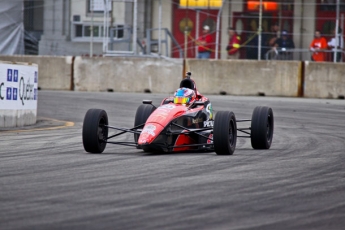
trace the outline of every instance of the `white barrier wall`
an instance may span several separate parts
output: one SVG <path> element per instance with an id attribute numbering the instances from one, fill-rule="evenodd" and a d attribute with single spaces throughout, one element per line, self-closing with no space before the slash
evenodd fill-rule
<path id="1" fill-rule="evenodd" d="M 345 94 L 345 64 L 341 63 L 327 63 L 305 62 L 304 92 L 304 97 L 317 98 L 344 98 Z"/>
<path id="2" fill-rule="evenodd" d="M 21 63 L 13 64 L 9 62 L 0 62 L 0 127 L 15 127 L 33 124 L 36 124 L 37 110 L 37 103 L 38 71 L 38 66 L 34 64 Z"/>
<path id="3" fill-rule="evenodd" d="M 78 91 L 104 91 L 111 90 L 121 92 L 143 92 L 147 89 L 154 93 L 173 93 L 178 87 L 182 78 L 183 61 L 180 59 L 170 59 L 168 60 L 156 58 L 144 58 L 122 57 L 96 57 L 92 58 L 86 57 L 76 57 L 74 63 L 74 88 Z"/>

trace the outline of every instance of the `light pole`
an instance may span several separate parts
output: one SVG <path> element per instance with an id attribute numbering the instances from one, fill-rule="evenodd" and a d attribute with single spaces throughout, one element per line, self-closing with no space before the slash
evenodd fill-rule
<path id="1" fill-rule="evenodd" d="M 337 0 L 336 11 L 336 18 L 335 35 L 335 41 L 334 58 L 334 62 L 337 62 L 337 58 L 338 44 L 340 43 L 339 36 L 339 28 L 338 30 L 339 26 L 339 0 Z"/>
<path id="2" fill-rule="evenodd" d="M 258 39 L 258 60 L 261 60 L 261 48 L 262 32 L 261 34 L 262 30 L 262 0 L 260 0 L 259 13 L 259 30 L 258 28 L 259 32 L 258 30 L 259 33 L 258 36 L 259 34 Z"/>
<path id="3" fill-rule="evenodd" d="M 90 2 L 91 16 L 91 23 L 90 34 L 91 32 L 90 37 L 90 54 L 89 54 L 91 58 L 93 55 L 93 19 L 94 21 L 93 14 L 93 9 L 94 5 L 93 1 L 95 0 L 91 0 Z"/>

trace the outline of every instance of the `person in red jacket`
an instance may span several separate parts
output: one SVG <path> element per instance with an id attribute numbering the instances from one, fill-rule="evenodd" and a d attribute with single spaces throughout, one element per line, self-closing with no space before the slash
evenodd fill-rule
<path id="1" fill-rule="evenodd" d="M 210 33 L 210 27 L 207 25 L 206 24 L 203 28 L 203 34 L 197 39 L 196 44 L 197 46 L 198 44 L 198 58 L 202 59 L 206 59 L 210 58 L 211 52 L 212 37 Z"/>
<path id="2" fill-rule="evenodd" d="M 228 52 L 228 59 L 238 59 L 239 57 L 240 39 L 241 41 L 240 35 L 239 37 L 234 29 L 235 28 L 230 27 L 229 30 L 229 44 L 226 49 Z"/>
<path id="3" fill-rule="evenodd" d="M 326 40 L 323 36 L 322 38 L 321 35 L 320 31 L 316 30 L 315 33 L 315 37 L 311 43 L 310 46 L 310 51 L 313 52 L 312 55 L 312 61 L 321 62 L 326 61 L 325 52 L 322 52 L 327 49 L 328 45 Z"/>

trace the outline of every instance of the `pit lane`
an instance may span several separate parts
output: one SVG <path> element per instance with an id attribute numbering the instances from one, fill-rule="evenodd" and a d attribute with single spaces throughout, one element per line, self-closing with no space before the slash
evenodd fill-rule
<path id="1" fill-rule="evenodd" d="M 234 156 L 216 156 L 215 152 L 166 154 L 162 153 L 148 154 L 134 148 L 109 145 L 101 155 L 84 153 L 80 134 L 84 115 L 88 108 L 101 108 L 106 110 L 111 124 L 123 127 L 133 126 L 135 112 L 142 99 L 151 99 L 157 106 L 166 95 L 146 94 L 39 91 L 38 116 L 65 121 L 74 122 L 74 126 L 50 130 L 36 130 L 21 132 L 0 132 L 0 177 L 1 184 L 0 229 L 222 229 L 342 229 L 345 223 L 345 130 L 345 104 L 343 100 L 332 100 L 256 97 L 209 96 L 214 110 L 232 110 L 238 119 L 250 119 L 255 106 L 263 105 L 272 107 L 275 118 L 275 130 L 271 150 L 252 150 L 249 139 L 238 139 Z"/>

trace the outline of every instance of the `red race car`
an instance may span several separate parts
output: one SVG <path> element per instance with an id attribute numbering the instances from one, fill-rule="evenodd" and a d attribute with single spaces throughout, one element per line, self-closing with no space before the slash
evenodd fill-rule
<path id="1" fill-rule="evenodd" d="M 253 149 L 269 149 L 273 140 L 274 120 L 272 108 L 266 107 L 256 107 L 253 112 L 251 120 L 236 120 L 234 112 L 228 111 L 218 111 L 215 116 L 210 100 L 198 92 L 195 82 L 190 77 L 192 73 L 188 72 L 186 78 L 181 81 L 180 87 L 175 93 L 173 97 L 165 98 L 159 107 L 154 106 L 150 100 L 143 100 L 143 104 L 139 106 L 136 112 L 134 124 L 134 128 L 121 128 L 109 126 L 107 114 L 104 110 L 96 109 L 89 109 L 84 118 L 82 135 L 84 150 L 91 153 L 103 153 L 107 143 L 130 146 L 136 147 L 146 152 L 157 151 L 169 152 L 188 151 L 214 151 L 219 155 L 232 155 L 235 150 L 237 137 L 250 138 Z M 134 141 L 130 142 L 118 141 L 113 141 L 109 140 L 126 133 L 134 133 Z M 251 127 L 247 128 L 237 128 L 237 122 L 251 122 Z M 115 133 L 109 136 L 108 133 L 109 129 L 115 130 Z M 237 136 L 237 131 L 243 133 L 243 136 Z"/>

